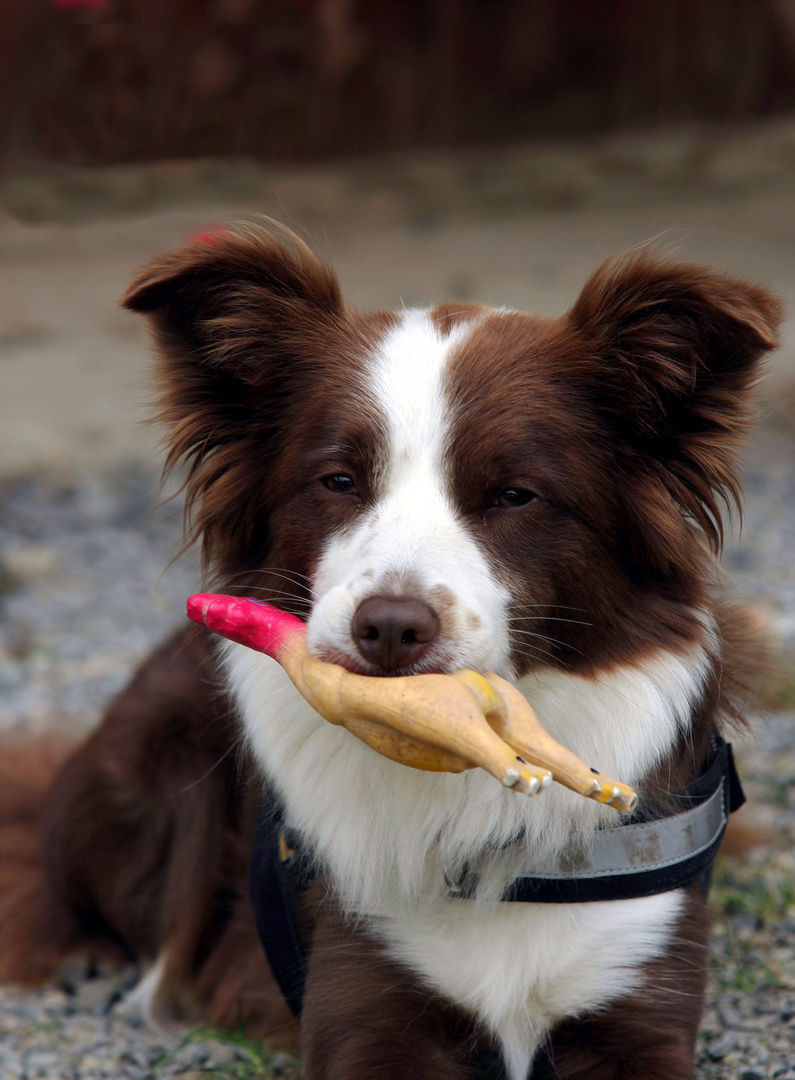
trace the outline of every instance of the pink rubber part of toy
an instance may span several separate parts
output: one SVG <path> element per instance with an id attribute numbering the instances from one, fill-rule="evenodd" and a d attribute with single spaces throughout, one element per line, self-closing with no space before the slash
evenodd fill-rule
<path id="1" fill-rule="evenodd" d="M 268 655 L 277 660 L 289 639 L 306 631 L 305 625 L 297 618 L 266 603 L 248 598 L 209 593 L 191 595 L 187 602 L 187 615 L 193 621 L 228 639 Z"/>
<path id="2" fill-rule="evenodd" d="M 187 242 L 192 243 L 211 243 L 215 242 L 229 234 L 229 230 L 224 224 L 216 224 L 192 234 L 187 237 Z"/>

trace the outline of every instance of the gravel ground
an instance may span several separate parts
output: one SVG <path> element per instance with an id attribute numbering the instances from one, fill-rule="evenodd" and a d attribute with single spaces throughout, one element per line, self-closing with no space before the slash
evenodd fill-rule
<path id="1" fill-rule="evenodd" d="M 30 477 L 0 487 L 0 703 L 0 731 L 17 728 L 38 731 L 57 725 L 70 733 L 81 734 L 96 723 L 107 700 L 122 687 L 135 663 L 183 616 L 185 599 L 198 585 L 197 563 L 191 554 L 173 562 L 182 545 L 181 501 L 161 502 L 155 478 L 137 465 L 82 481 Z"/>
<path id="2" fill-rule="evenodd" d="M 186 1080 L 209 1076 L 233 1080 L 257 1076 L 289 1076 L 292 1063 L 286 1055 L 271 1054 L 261 1045 L 223 1033 L 196 1031 L 177 1034 L 151 1031 L 124 1005 L 123 994 L 134 984 L 138 974 L 132 968 L 119 973 L 79 972 L 67 973 L 59 986 L 33 993 L 23 993 L 7 988 L 0 989 L 0 1076 L 5 1080 L 33 1080 L 40 1077 L 50 1080 L 151 1080 L 178 1076 Z"/>
<path id="3" fill-rule="evenodd" d="M 741 860 L 724 856 L 718 860 L 711 897 L 713 916 L 710 994 L 702 1025 L 698 1059 L 700 1080 L 766 1080 L 773 1077 L 795 1080 L 795 840 L 795 712 L 783 712 L 758 719 L 758 741 L 741 745 L 738 756 L 751 819 L 768 837 Z"/>
<path id="4" fill-rule="evenodd" d="M 122 685 L 136 661 L 181 617 L 185 597 L 197 583 L 196 562 L 188 555 L 163 572 L 180 547 L 179 501 L 157 508 L 157 484 L 148 471 L 132 466 L 89 481 L 30 477 L 0 487 L 0 735 L 58 727 L 77 734 L 87 730 L 98 720 L 104 701 Z M 738 752 L 750 802 L 749 819 L 765 838 L 742 857 L 720 858 L 712 896 L 714 921 L 710 992 L 699 1049 L 698 1080 L 795 1080 L 795 713 L 783 709 L 791 684 L 777 712 L 758 718 L 756 740 L 742 740 Z M 200 1032 L 163 1034 L 145 1028 L 123 997 L 136 981 L 137 971 L 90 970 L 74 966 L 64 971 L 56 984 L 31 993 L 0 986 L 0 1077 L 76 1080 L 210 1075 L 233 1078 L 290 1073 L 287 1059 L 271 1059 L 264 1047 L 227 1034 Z M 795 651 L 795 463 L 790 433 L 770 427 L 763 430 L 748 458 L 746 515 L 742 546 L 731 545 L 725 562 L 742 595 L 765 606 L 791 657 Z"/>

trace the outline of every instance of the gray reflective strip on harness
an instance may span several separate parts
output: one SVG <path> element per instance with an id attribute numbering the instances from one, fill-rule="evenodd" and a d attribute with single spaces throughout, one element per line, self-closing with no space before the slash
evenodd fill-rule
<path id="1" fill-rule="evenodd" d="M 661 819 L 602 830 L 594 834 L 592 843 L 581 859 L 567 863 L 547 861 L 535 863 L 525 871 L 527 875 L 552 880 L 588 879 L 663 869 L 680 863 L 708 850 L 720 839 L 728 821 L 724 783 L 707 801 L 689 810 Z"/>
<path id="2" fill-rule="evenodd" d="M 647 821 L 635 821 L 596 832 L 583 852 L 568 850 L 564 860 L 538 862 L 511 883 L 501 898 L 508 902 L 565 903 L 606 901 L 643 897 L 677 889 L 700 878 L 705 896 L 712 863 L 720 845 L 730 813 L 741 805 L 744 799 L 729 745 L 715 736 L 712 761 L 700 777 L 676 796 L 691 804 L 687 809 Z M 478 882 L 474 877 L 450 895 L 465 898 L 474 894 Z"/>

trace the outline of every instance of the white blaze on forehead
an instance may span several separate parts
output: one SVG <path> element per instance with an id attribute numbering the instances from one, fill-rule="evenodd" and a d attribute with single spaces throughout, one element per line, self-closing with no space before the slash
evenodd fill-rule
<path id="1" fill-rule="evenodd" d="M 373 361 L 370 377 L 373 398 L 383 417 L 389 442 L 387 485 L 391 486 L 402 477 L 415 482 L 418 470 L 437 487 L 441 488 L 445 482 L 442 473 L 444 452 L 450 424 L 449 407 L 444 395 L 443 380 L 450 355 L 470 332 L 471 324 L 459 325 L 443 336 L 426 311 L 413 310 L 406 312 L 400 324 L 387 335 Z"/>
<path id="2" fill-rule="evenodd" d="M 374 481 L 375 497 L 350 527 L 331 539 L 317 569 L 314 586 L 315 605 L 309 624 L 309 645 L 317 651 L 340 650 L 354 656 L 349 620 L 363 598 L 385 592 L 415 595 L 435 606 L 434 590 L 444 589 L 449 601 L 438 646 L 443 664 L 505 668 L 508 652 L 506 613 L 507 595 L 484 554 L 457 512 L 451 488 L 447 450 L 451 427 L 451 404 L 445 392 L 445 375 L 452 356 L 471 331 L 472 323 L 459 323 L 443 335 L 426 311 L 408 311 L 379 345 L 370 362 L 366 390 L 380 417 L 383 458 Z"/>

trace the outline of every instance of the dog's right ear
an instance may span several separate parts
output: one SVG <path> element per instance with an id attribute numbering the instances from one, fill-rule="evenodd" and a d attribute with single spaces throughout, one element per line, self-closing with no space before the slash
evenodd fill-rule
<path id="1" fill-rule="evenodd" d="M 280 418 L 306 360 L 317 354 L 344 310 L 337 279 L 300 240 L 291 236 L 289 246 L 254 226 L 242 232 L 213 235 L 153 262 L 135 278 L 122 300 L 124 306 L 149 318 L 158 354 L 158 418 L 169 427 L 166 473 L 181 461 L 187 463 L 186 514 L 192 521 L 191 536 L 201 535 L 205 559 L 223 566 L 230 544 L 240 550 L 255 543 L 254 510 L 245 510 L 252 465 L 262 459 L 279 428 Z"/>

